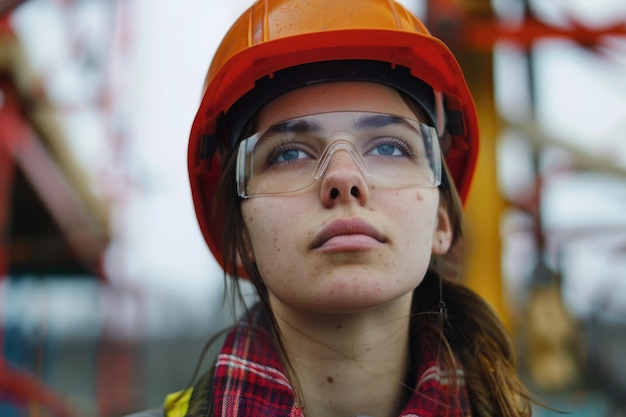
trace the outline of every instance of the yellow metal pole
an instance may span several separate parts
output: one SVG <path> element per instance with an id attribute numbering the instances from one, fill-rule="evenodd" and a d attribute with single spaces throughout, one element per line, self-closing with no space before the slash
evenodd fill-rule
<path id="1" fill-rule="evenodd" d="M 506 326 L 510 328 L 510 319 L 505 300 L 502 280 L 500 231 L 499 227 L 505 204 L 498 187 L 497 178 L 496 142 L 499 129 L 498 117 L 495 111 L 494 102 L 491 54 L 473 53 L 464 66 L 470 88 L 473 93 L 480 121 L 480 150 L 474 180 L 465 210 L 466 216 L 465 228 L 466 272 L 466 284 L 484 297 L 496 310 Z"/>
<path id="2" fill-rule="evenodd" d="M 430 0 L 428 6 L 430 29 L 449 46 L 459 61 L 476 104 L 480 128 L 480 148 L 475 175 L 468 199 L 465 206 L 465 215 L 463 251 L 465 272 L 462 277 L 466 285 L 476 291 L 490 303 L 504 322 L 510 329 L 509 316 L 504 299 L 501 271 L 501 252 L 499 224 L 504 208 L 504 202 L 498 190 L 496 162 L 496 140 L 499 129 L 499 120 L 495 106 L 493 79 L 493 51 L 489 49 L 474 49 L 467 41 L 469 33 L 464 32 L 471 29 L 469 22 L 492 22 L 495 17 L 490 0 Z"/>
<path id="3" fill-rule="evenodd" d="M 496 150 L 500 122 L 495 105 L 493 67 L 493 51 L 472 51 L 456 51 L 476 104 L 480 126 L 480 150 L 474 180 L 465 209 L 466 217 L 465 228 L 466 284 L 485 298 L 495 309 L 507 327 L 511 328 L 509 312 L 506 305 L 502 280 L 500 231 L 499 226 L 505 206 L 505 202 L 498 189 Z M 467 19 L 493 17 L 490 1 L 484 0 L 471 2 L 471 8 L 466 2 L 465 15 Z"/>

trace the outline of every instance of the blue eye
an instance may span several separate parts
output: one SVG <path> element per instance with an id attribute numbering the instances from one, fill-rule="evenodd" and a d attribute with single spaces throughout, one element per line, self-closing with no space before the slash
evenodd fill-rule
<path id="1" fill-rule="evenodd" d="M 277 154 L 276 161 L 279 162 L 287 162 L 296 160 L 301 158 L 305 156 L 303 152 L 299 150 L 295 149 L 287 149 Z"/>
<path id="2" fill-rule="evenodd" d="M 403 153 L 396 145 L 387 143 L 388 144 L 382 144 L 376 147 L 375 150 L 379 155 L 386 156 L 391 156 L 404 154 Z"/>
<path id="3" fill-rule="evenodd" d="M 365 154 L 373 156 L 393 157 L 402 156 L 408 156 L 412 154 L 412 146 L 405 141 L 398 138 L 388 137 L 383 138 L 378 138 L 372 146 L 371 150 Z"/>

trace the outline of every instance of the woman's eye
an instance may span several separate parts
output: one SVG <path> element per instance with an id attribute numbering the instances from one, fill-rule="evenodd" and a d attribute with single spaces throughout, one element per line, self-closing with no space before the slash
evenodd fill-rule
<path id="1" fill-rule="evenodd" d="M 275 162 L 288 162 L 293 161 L 307 157 L 305 153 L 300 150 L 296 149 L 287 149 L 276 153 Z"/>
<path id="2" fill-rule="evenodd" d="M 269 167 L 272 166 L 277 166 L 307 160 L 312 158 L 312 150 L 303 143 L 297 143 L 291 142 L 289 143 L 285 143 L 277 144 L 271 148 L 271 150 L 266 154 L 265 161 L 265 165 Z"/>
<path id="3" fill-rule="evenodd" d="M 378 139 L 377 143 L 373 143 L 371 149 L 367 154 L 374 156 L 406 156 L 411 155 L 412 151 L 411 146 L 406 142 L 402 140 L 395 138 L 384 138 L 382 141 Z"/>
<path id="4" fill-rule="evenodd" d="M 388 144 L 382 144 L 375 147 L 373 152 L 378 155 L 385 156 L 398 156 L 403 154 L 402 150 L 396 145 L 387 143 Z"/>

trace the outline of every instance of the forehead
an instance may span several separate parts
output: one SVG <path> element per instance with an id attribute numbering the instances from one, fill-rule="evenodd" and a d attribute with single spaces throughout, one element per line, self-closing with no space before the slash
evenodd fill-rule
<path id="1" fill-rule="evenodd" d="M 278 122 L 311 114 L 336 111 L 358 111 L 388 113 L 410 118 L 417 118 L 414 113 L 395 89 L 379 84 L 368 82 L 332 82 L 300 88 L 287 93 L 270 102 L 260 111 L 257 126 L 258 130 L 263 130 Z"/>

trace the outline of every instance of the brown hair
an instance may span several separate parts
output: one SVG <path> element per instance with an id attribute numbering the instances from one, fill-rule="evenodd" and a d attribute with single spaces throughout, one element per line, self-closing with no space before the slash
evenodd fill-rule
<path id="1" fill-rule="evenodd" d="M 464 368 L 465 382 L 469 396 L 472 415 L 480 417 L 526 417 L 531 415 L 529 394 L 517 374 L 517 361 L 514 346 L 508 333 L 490 306 L 477 294 L 443 271 L 450 271 L 449 265 L 459 264 L 457 256 L 453 249 L 449 254 L 433 258 L 429 270 L 421 284 L 414 291 L 412 308 L 410 345 L 415 351 L 424 346 L 435 346 L 442 370 L 454 372 L 459 360 Z M 270 320 L 279 352 L 284 358 L 284 351 L 278 326 L 273 316 L 267 288 L 256 265 L 251 256 L 251 245 L 241 212 L 241 201 L 235 191 L 235 174 L 236 152 L 230 152 L 224 159 L 222 175 L 215 201 L 219 205 L 214 212 L 221 213 L 220 220 L 223 226 L 224 265 L 226 270 L 237 271 L 241 263 L 246 271 Z M 462 209 L 454 184 L 450 181 L 449 188 L 440 188 L 440 203 L 448 211 L 453 231 L 453 248 L 457 246 L 462 236 Z M 440 301 L 445 303 L 445 314 L 442 318 Z M 421 112 L 408 102 L 419 117 Z M 288 360 L 284 359 L 285 365 L 289 366 Z M 450 178 L 444 163 L 446 174 Z"/>

